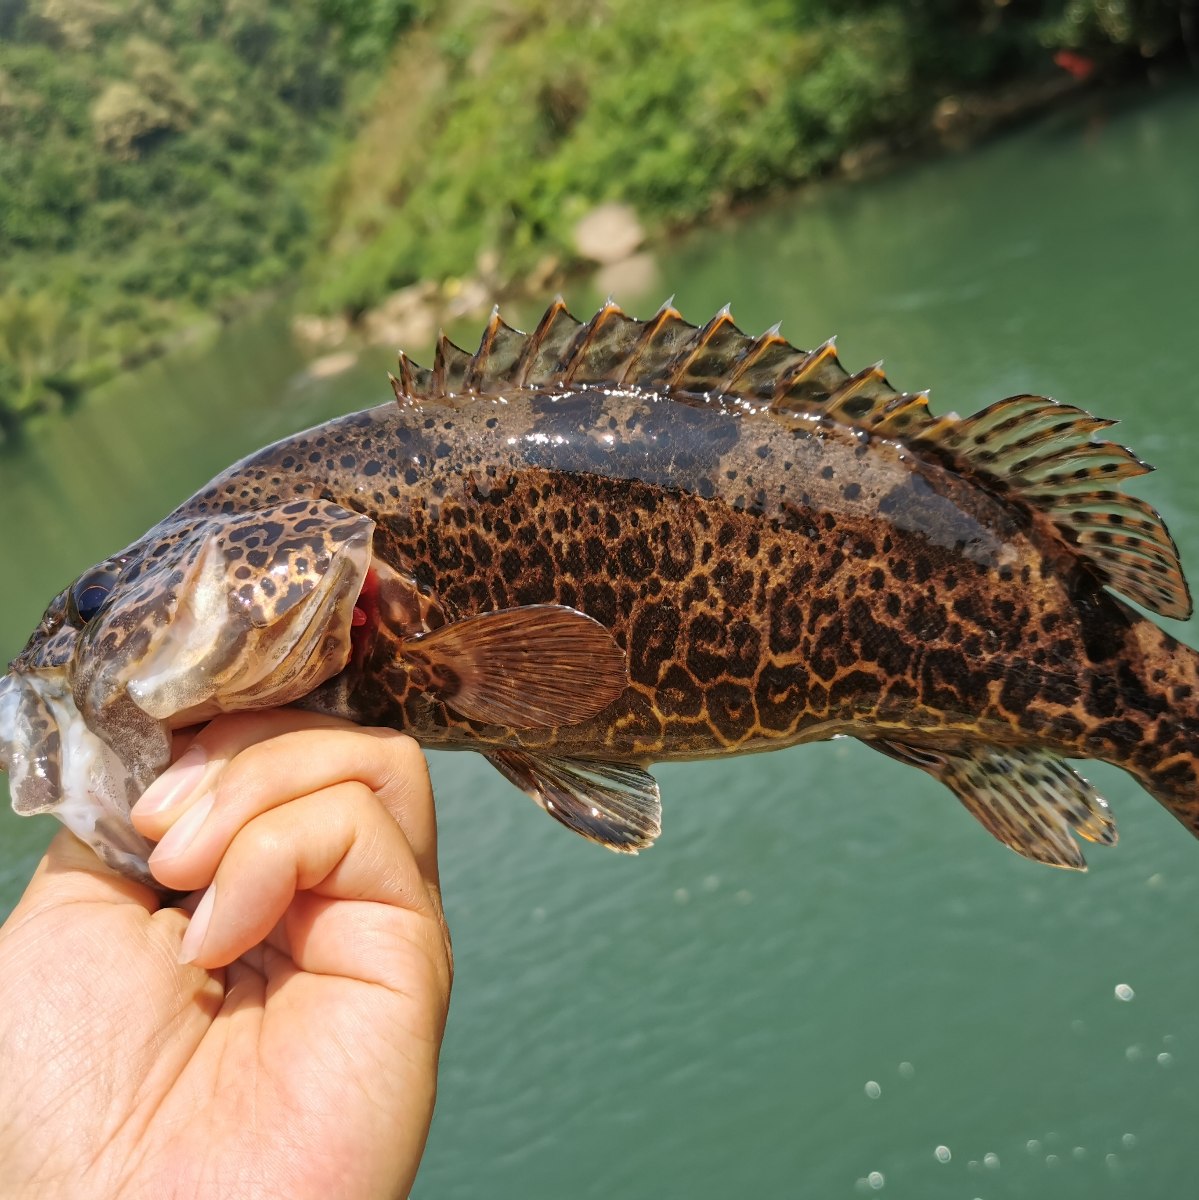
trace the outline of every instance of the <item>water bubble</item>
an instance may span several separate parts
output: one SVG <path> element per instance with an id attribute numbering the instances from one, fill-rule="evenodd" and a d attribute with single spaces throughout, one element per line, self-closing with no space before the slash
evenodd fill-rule
<path id="1" fill-rule="evenodd" d="M 534 920 L 541 921 L 545 919 L 547 914 L 545 908 L 541 907 L 533 908 L 532 915 Z"/>
<path id="2" fill-rule="evenodd" d="M 1077 1034 L 1084 1032 L 1085 1027 L 1084 1022 L 1080 1019 L 1074 1019 L 1071 1023 L 1071 1030 Z"/>
<path id="3" fill-rule="evenodd" d="M 934 1151 L 936 1159 L 942 1163 L 946 1163 L 950 1162 L 952 1157 L 950 1149 L 944 1145 L 938 1145 Z"/>
<path id="4" fill-rule="evenodd" d="M 1162 1052 L 1157 1055 L 1157 1061 L 1161 1066 L 1166 1067 L 1172 1066 L 1174 1060 L 1172 1055 L 1167 1052 Z"/>
<path id="5" fill-rule="evenodd" d="M 676 902 L 682 904 L 687 903 L 690 898 L 690 894 L 687 888 L 677 888 L 674 894 L 674 898 Z"/>
<path id="6" fill-rule="evenodd" d="M 1050 1154 L 1046 1156 L 1046 1164 L 1051 1167 L 1056 1167 L 1060 1161 L 1056 1154 Z"/>
<path id="7" fill-rule="evenodd" d="M 1167 1045 L 1173 1045 L 1176 1040 L 1175 1036 L 1171 1034 L 1167 1034 L 1163 1036 L 1163 1043 Z"/>
<path id="8" fill-rule="evenodd" d="M 713 874 L 705 877 L 702 884 L 704 890 L 710 892 L 715 890 L 719 887 L 720 881 L 719 876 Z"/>
<path id="9" fill-rule="evenodd" d="M 1110 1168 L 1118 1166 L 1118 1159 L 1116 1153 L 1108 1153 L 1105 1158 L 1105 1163 Z"/>
<path id="10" fill-rule="evenodd" d="M 915 1069 L 912 1063 L 905 1061 L 899 1064 L 899 1072 L 902 1077 L 906 1079 L 910 1079 L 914 1077 L 915 1073 Z"/>
<path id="11" fill-rule="evenodd" d="M 881 1095 L 881 1087 L 877 1082 L 872 1080 L 867 1082 L 864 1089 L 867 1096 L 872 1099 L 878 1099 Z"/>
<path id="12" fill-rule="evenodd" d="M 867 1178 L 870 1186 L 874 1191 L 883 1188 L 885 1181 L 883 1174 L 877 1171 L 872 1171 Z"/>
<path id="13" fill-rule="evenodd" d="M 998 1169 L 1000 1166 L 1000 1161 L 998 1155 L 993 1152 L 988 1152 L 984 1157 L 983 1161 L 985 1166 L 990 1169 Z"/>
<path id="14" fill-rule="evenodd" d="M 969 1160 L 967 1164 L 967 1168 L 972 1171 L 981 1169 L 981 1163 L 977 1160 Z"/>
<path id="15" fill-rule="evenodd" d="M 741 904 L 748 904 L 752 899 L 752 894 L 747 890 L 742 889 L 735 894 L 736 901 Z"/>
<path id="16" fill-rule="evenodd" d="M 1082 1160 L 1086 1155 L 1085 1147 L 1077 1146 L 1072 1149 L 1073 1157 L 1077 1160 Z"/>
<path id="17" fill-rule="evenodd" d="M 1122 1137 L 1122 1142 L 1125 1147 L 1130 1148 L 1135 1147 L 1137 1143 L 1137 1139 L 1135 1135 L 1131 1133 L 1125 1133 Z"/>
<path id="18" fill-rule="evenodd" d="M 1126 1049 L 1125 1054 L 1128 1061 L 1138 1061 L 1142 1056 L 1142 1048 L 1138 1045 L 1132 1045 Z"/>
<path id="19" fill-rule="evenodd" d="M 1135 993 L 1131 987 L 1125 983 L 1119 983 L 1114 989 L 1116 998 L 1122 1001 L 1129 1002 L 1134 999 Z"/>
<path id="20" fill-rule="evenodd" d="M 1042 1148 L 1041 1142 L 1035 1139 L 1032 1139 L 1027 1142 L 1026 1148 L 1030 1154 L 1038 1154 Z"/>
<path id="21" fill-rule="evenodd" d="M 1058 1139 L 1056 1132 L 1050 1132 L 1045 1135 L 1044 1139 L 1046 1143 L 1055 1143 Z"/>
<path id="22" fill-rule="evenodd" d="M 1147 882 L 1149 887 L 1160 887 L 1163 882 L 1163 876 L 1159 872 L 1149 877 Z"/>

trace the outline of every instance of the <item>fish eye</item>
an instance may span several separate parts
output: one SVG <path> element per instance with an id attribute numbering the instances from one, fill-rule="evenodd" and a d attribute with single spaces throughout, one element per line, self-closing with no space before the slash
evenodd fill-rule
<path id="1" fill-rule="evenodd" d="M 70 623 L 81 629 L 90 622 L 100 610 L 112 589 L 119 572 L 119 565 L 105 564 L 87 572 L 78 579 L 69 592 L 67 606 Z"/>

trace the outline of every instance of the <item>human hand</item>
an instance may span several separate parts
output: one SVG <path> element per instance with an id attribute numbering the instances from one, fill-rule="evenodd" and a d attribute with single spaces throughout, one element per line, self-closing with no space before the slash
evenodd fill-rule
<path id="1" fill-rule="evenodd" d="M 56 1200 L 260 1198 L 404 1197 L 413 1183 L 431 1117 L 452 969 L 437 879 L 435 819 L 426 763 L 413 740 L 389 730 L 366 730 L 294 709 L 216 718 L 137 804 L 133 822 L 159 846 L 150 862 L 156 879 L 188 897 L 194 917 L 111 870 L 65 829 L 56 836 L 20 903 L 0 931 L 0 1196 Z"/>

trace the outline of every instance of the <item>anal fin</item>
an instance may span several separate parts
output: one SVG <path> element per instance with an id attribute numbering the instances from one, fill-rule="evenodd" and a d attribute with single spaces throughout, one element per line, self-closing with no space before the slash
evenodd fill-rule
<path id="1" fill-rule="evenodd" d="M 913 747 L 894 740 L 869 740 L 865 744 L 888 756 L 920 768 L 947 786 L 992 835 L 1016 852 L 1032 860 L 1069 869 L 1086 870 L 1086 862 L 1071 833 L 1100 844 L 1113 845 L 1118 837 L 1109 806 L 1088 782 L 1048 750 L 967 744 L 951 752 Z"/>
<path id="2" fill-rule="evenodd" d="M 632 764 L 580 760 L 499 749 L 486 757 L 513 784 L 525 792 L 553 817 L 577 833 L 616 852 L 633 854 L 651 845 L 661 832 L 661 811 L 659 787 L 651 774 Z"/>

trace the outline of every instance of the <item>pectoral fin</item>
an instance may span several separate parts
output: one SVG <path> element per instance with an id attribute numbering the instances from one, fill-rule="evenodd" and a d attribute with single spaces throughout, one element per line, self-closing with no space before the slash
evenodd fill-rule
<path id="1" fill-rule="evenodd" d="M 485 614 L 453 622 L 431 632 L 405 639 L 400 649 L 411 670 L 425 672 L 424 686 L 458 713 L 470 719 L 517 728 L 550 728 L 577 723 L 592 717 L 621 695 L 628 683 L 625 656 L 607 628 L 578 610 L 559 605 L 533 605 Z"/>
<path id="2" fill-rule="evenodd" d="M 932 751 L 889 740 L 868 740 L 866 744 L 886 755 L 920 768 L 947 786 L 990 833 L 1014 851 L 1037 862 L 1084 871 L 1086 862 L 1070 831 L 1098 844 L 1113 845 L 1118 838 L 1110 808 L 1089 783 L 1049 751 L 981 745 L 965 746 L 952 752 Z"/>
<path id="3" fill-rule="evenodd" d="M 661 832 L 661 809 L 658 785 L 649 773 L 631 764 L 597 762 L 528 754 L 524 752 L 501 750 L 486 757 L 511 782 L 532 797 L 545 811 L 572 830 L 617 852 L 634 854 L 651 845 Z"/>

